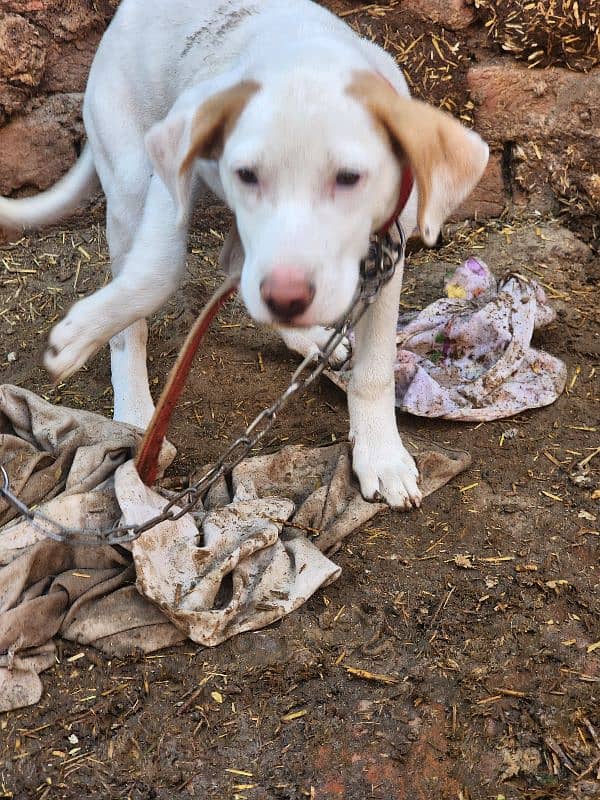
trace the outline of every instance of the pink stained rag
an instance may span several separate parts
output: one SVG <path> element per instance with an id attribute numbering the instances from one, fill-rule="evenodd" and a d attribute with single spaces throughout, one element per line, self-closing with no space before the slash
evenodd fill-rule
<path id="1" fill-rule="evenodd" d="M 561 360 L 530 346 L 534 331 L 553 322 L 556 316 L 539 284 L 514 273 L 497 281 L 484 261 L 470 257 L 445 282 L 446 297 L 433 302 L 420 312 L 400 316 L 397 333 L 398 352 L 395 366 L 396 404 L 401 410 L 417 416 L 465 421 L 490 421 L 553 403 L 564 389 L 567 373 L 566 365 Z M 351 366 L 326 373 L 341 388 L 346 389 L 351 370 Z"/>

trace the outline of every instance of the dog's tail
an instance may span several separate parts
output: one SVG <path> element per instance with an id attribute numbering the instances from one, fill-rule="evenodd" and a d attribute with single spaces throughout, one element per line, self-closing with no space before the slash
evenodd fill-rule
<path id="1" fill-rule="evenodd" d="M 37 228 L 54 223 L 67 216 L 77 209 L 84 200 L 88 201 L 99 184 L 90 147 L 87 142 L 78 160 L 70 170 L 51 188 L 35 196 L 17 199 L 0 197 L 0 228 L 9 231 Z"/>

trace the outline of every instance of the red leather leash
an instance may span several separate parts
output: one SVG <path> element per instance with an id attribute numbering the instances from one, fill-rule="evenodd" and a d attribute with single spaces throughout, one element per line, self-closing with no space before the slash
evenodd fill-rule
<path id="1" fill-rule="evenodd" d="M 162 443 L 165 438 L 173 411 L 186 383 L 193 360 L 200 344 L 213 319 L 228 299 L 237 290 L 238 280 L 228 277 L 212 296 L 195 322 L 187 337 L 171 370 L 166 384 L 162 392 L 152 418 L 144 435 L 135 460 L 135 466 L 144 484 L 150 486 L 155 482 L 158 472 L 158 461 Z"/>

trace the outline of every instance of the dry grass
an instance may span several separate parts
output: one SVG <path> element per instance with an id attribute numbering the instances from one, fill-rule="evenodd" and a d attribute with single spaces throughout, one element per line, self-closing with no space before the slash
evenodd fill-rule
<path id="1" fill-rule="evenodd" d="M 600 63 L 600 3 L 596 0 L 540 0 L 536 2 L 525 0 L 474 0 L 474 4 L 490 35 L 503 49 L 516 57 L 527 61 L 530 68 L 554 65 L 567 67 L 577 71 L 588 71 Z"/>

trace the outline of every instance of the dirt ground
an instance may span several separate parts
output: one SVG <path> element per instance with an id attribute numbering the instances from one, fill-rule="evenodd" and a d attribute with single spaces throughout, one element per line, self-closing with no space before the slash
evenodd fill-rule
<path id="1" fill-rule="evenodd" d="M 108 661 L 92 650 L 63 644 L 57 665 L 43 675 L 44 694 L 38 706 L 0 715 L 0 798 L 119 798 L 169 800 L 175 797 L 287 800 L 304 798 L 362 800 L 579 799 L 600 797 L 600 615 L 599 393 L 600 349 L 597 288 L 600 266 L 589 247 L 552 220 L 457 228 L 444 248 L 425 252 L 413 246 L 401 303 L 412 308 L 440 296 L 444 272 L 472 252 L 484 258 L 499 274 L 511 269 L 542 281 L 559 312 L 559 320 L 537 338 L 537 345 L 563 358 L 569 366 L 568 390 L 555 405 L 508 420 L 478 425 L 400 417 L 403 432 L 471 451 L 472 467 L 410 514 L 384 513 L 351 537 L 336 557 L 343 569 L 341 578 L 281 623 L 210 650 L 192 644 L 150 656 Z M 67 229 L 36 235 L 1 249 L 0 339 L 3 380 L 25 386 L 56 402 L 111 414 L 111 394 L 107 352 L 100 353 L 75 378 L 53 388 L 39 362 L 49 328 L 73 301 L 107 279 L 108 260 L 100 211 Z M 296 360 L 269 331 L 255 327 L 237 303 L 223 310 L 201 351 L 169 436 L 180 450 L 174 473 L 184 475 L 208 460 L 286 385 Z M 206 206 L 191 241 L 185 286 L 151 324 L 151 381 L 157 393 L 191 322 L 219 278 L 213 266 L 226 223 L 221 208 Z M 325 380 L 285 412 L 266 449 L 286 443 L 325 444 L 348 433 L 344 395 Z M 364 681 L 346 668 L 361 668 L 386 678 Z"/>

